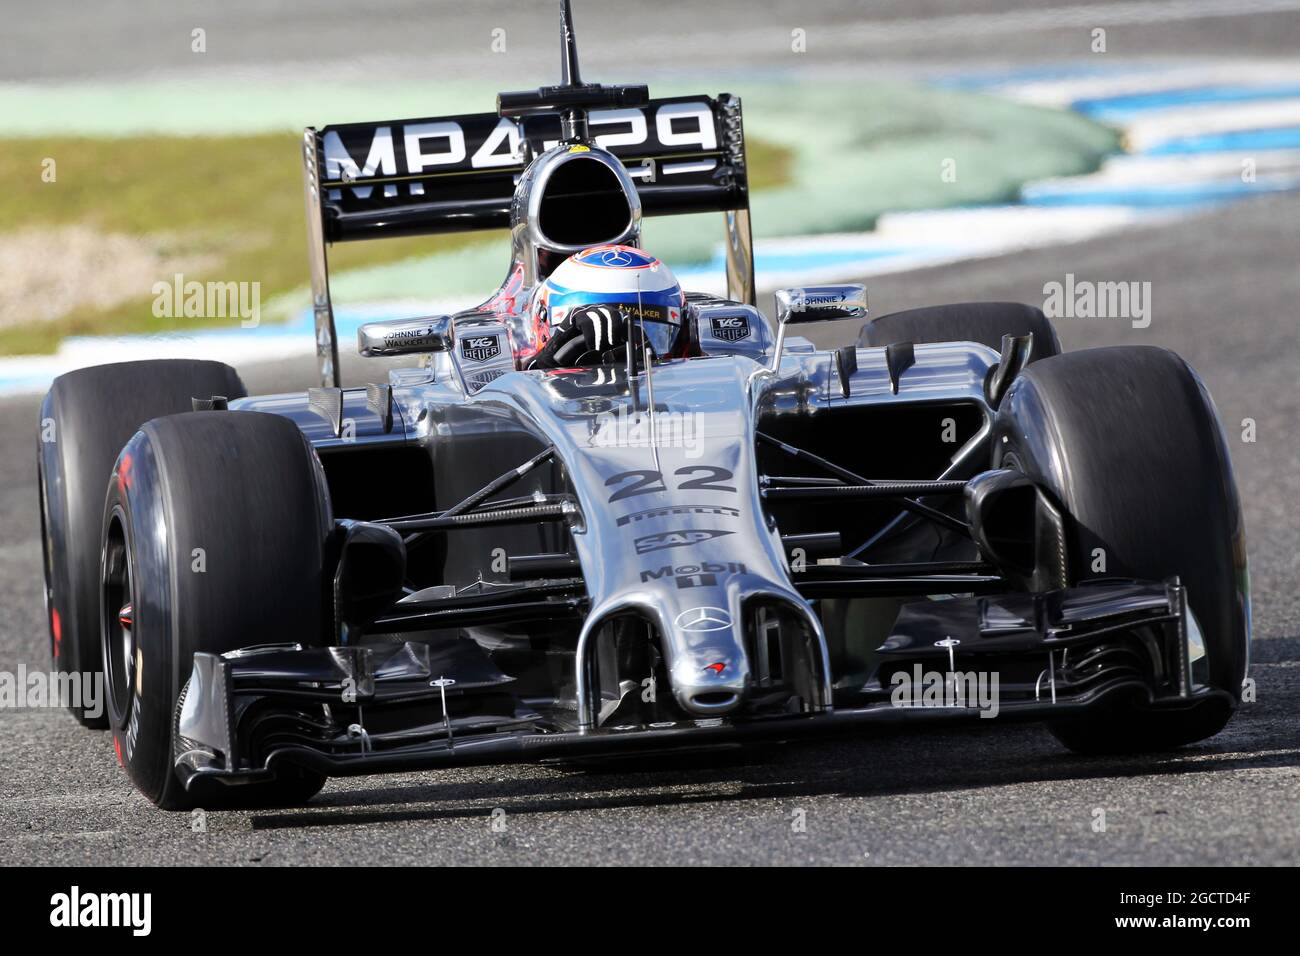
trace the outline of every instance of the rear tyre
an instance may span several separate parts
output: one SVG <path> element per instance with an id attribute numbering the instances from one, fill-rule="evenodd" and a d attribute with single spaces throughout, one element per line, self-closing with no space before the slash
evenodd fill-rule
<path id="1" fill-rule="evenodd" d="M 900 342 L 910 342 L 914 344 L 965 341 L 977 342 L 1000 352 L 1003 335 L 1034 335 L 1029 362 L 1060 354 L 1061 348 L 1056 332 L 1042 310 L 1025 304 L 1009 302 L 973 302 L 918 308 L 884 315 L 868 321 L 861 329 L 858 345 L 865 347 L 881 347 Z"/>
<path id="2" fill-rule="evenodd" d="M 141 425 L 153 418 L 192 410 L 191 399 L 221 395 L 234 399 L 247 394 L 235 370 L 216 361 L 160 360 L 103 365 L 74 371 L 56 378 L 42 404 L 39 434 L 38 469 L 47 622 L 55 671 L 95 675 L 102 671 L 99 628 L 100 540 L 105 487 L 120 450 Z M 77 720 L 88 726 L 107 727 L 106 717 L 94 715 L 84 706 L 69 706 Z"/>
<path id="3" fill-rule="evenodd" d="M 1212 736 L 1226 724 L 1239 700 L 1248 657 L 1250 609 L 1244 526 L 1226 442 L 1209 395 L 1191 368 L 1173 352 L 1153 347 L 1118 347 L 1083 350 L 1046 359 L 1024 369 L 1000 405 L 994 424 L 995 466 L 1017 468 L 1042 483 L 1066 510 L 1068 559 L 1073 583 L 1109 577 L 1161 580 L 1177 574 L 1186 588 L 1189 607 L 1203 635 L 1208 667 L 1203 668 L 1208 685 L 1223 692 L 1185 710 L 1149 710 L 1146 700 L 1115 702 L 1098 712 L 1048 726 L 1069 749 L 1084 753 L 1136 752 L 1166 749 Z"/>
<path id="4" fill-rule="evenodd" d="M 253 412 L 199 412 L 151 420 L 128 442 L 114 469 L 104 510 L 101 590 L 108 713 L 119 759 L 140 791 L 162 809 L 185 809 L 193 803 L 174 772 L 174 735 L 178 698 L 189 679 L 195 652 L 221 653 L 257 644 L 286 643 L 321 644 L 328 625 L 322 567 L 325 543 L 331 524 L 328 494 L 318 459 L 299 429 L 288 418 Z M 286 769 L 276 780 L 221 790 L 203 799 L 207 806 L 281 805 L 305 801 L 324 785 L 323 775 Z"/>

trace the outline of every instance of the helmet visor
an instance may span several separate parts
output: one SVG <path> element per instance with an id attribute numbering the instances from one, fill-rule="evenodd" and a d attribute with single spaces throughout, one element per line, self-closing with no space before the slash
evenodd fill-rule
<path id="1" fill-rule="evenodd" d="M 681 328 L 681 310 L 652 302 L 619 302 L 607 304 L 609 309 L 616 310 L 626 323 L 626 337 L 638 348 L 643 341 L 649 345 L 655 358 L 663 358 L 670 355 L 678 341 Z"/>

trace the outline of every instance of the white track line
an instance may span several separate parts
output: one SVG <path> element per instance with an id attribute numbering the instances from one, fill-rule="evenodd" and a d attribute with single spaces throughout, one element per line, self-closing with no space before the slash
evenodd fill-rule
<path id="1" fill-rule="evenodd" d="M 1266 87 L 1300 82 L 1300 64 L 1293 60 L 1233 60 L 1219 63 L 1139 66 L 1132 71 L 1098 73 L 1088 72 L 1075 76 L 1042 80 L 1024 81 L 1013 79 L 980 87 L 986 91 L 1037 105 L 1067 108 L 1078 101 L 1157 93 L 1162 91 L 1214 86 L 1249 87 Z"/>
<path id="2" fill-rule="evenodd" d="M 1098 172 L 1086 177 L 1064 177 L 1037 181 L 1056 183 L 1069 179 L 1119 185 L 1163 184 L 1240 177 L 1247 161 L 1251 162 L 1257 175 L 1300 172 L 1300 150 L 1256 150 L 1162 156 L 1117 156 L 1106 160 Z"/>
<path id="3" fill-rule="evenodd" d="M 1132 151 L 1142 151 L 1163 142 L 1180 137 L 1240 131 L 1300 126 L 1300 98 L 1247 103 L 1233 103 L 1163 110 L 1137 118 L 1125 125 L 1126 144 Z"/>
<path id="4" fill-rule="evenodd" d="M 848 41 L 922 39 L 1000 35 L 1034 31 L 1084 27 L 1110 27 L 1213 18 L 1247 16 L 1300 10 L 1300 0 L 1155 0 L 1151 2 L 1133 2 L 1082 4 L 985 14 L 963 14 L 939 17 L 876 21 L 847 25 L 834 31 L 839 39 Z"/>

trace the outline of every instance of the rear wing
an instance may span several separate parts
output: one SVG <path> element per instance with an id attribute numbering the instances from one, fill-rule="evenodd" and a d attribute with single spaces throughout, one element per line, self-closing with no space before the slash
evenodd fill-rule
<path id="1" fill-rule="evenodd" d="M 302 139 L 313 300 L 322 385 L 339 385 L 337 348 L 328 276 L 326 243 L 510 227 L 510 205 L 520 176 L 532 158 L 561 140 L 561 114 L 555 112 L 526 116 L 504 116 L 488 113 L 307 128 Z M 737 96 L 657 98 L 637 107 L 589 111 L 587 118 L 591 140 L 620 159 L 636 184 L 644 216 L 721 211 L 725 219 L 728 292 L 731 299 L 754 303 L 752 247 L 741 104 Z"/>

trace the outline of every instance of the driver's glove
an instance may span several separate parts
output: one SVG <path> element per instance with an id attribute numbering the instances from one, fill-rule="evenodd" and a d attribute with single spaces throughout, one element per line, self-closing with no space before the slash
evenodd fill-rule
<path id="1" fill-rule="evenodd" d="M 535 364 L 542 367 L 567 367 L 576 365 L 581 357 L 591 351 L 601 355 L 626 347 L 628 322 L 623 312 L 609 306 L 600 305 L 576 308 L 567 315 L 564 320 L 553 328 L 551 337 L 538 354 Z"/>

